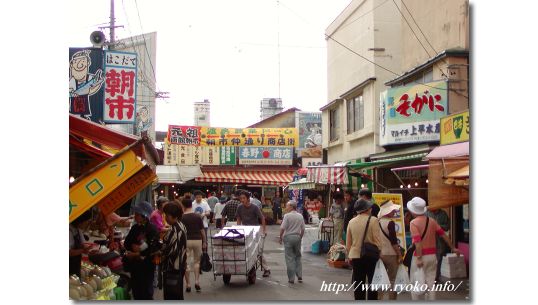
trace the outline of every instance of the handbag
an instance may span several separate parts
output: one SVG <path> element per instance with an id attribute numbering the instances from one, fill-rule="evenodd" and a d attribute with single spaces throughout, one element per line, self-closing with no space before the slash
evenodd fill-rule
<path id="1" fill-rule="evenodd" d="M 200 267 L 202 272 L 207 272 L 211 271 L 213 267 L 210 261 L 210 258 L 207 252 L 203 252 L 201 256 Z"/>
<path id="2" fill-rule="evenodd" d="M 365 244 L 365 238 L 368 231 L 369 223 L 372 216 L 370 215 L 368 219 L 363 237 L 362 242 L 361 254 L 361 258 L 364 257 L 372 258 L 377 260 L 380 256 L 380 251 L 378 247 L 374 244 L 366 242 Z"/>
<path id="3" fill-rule="evenodd" d="M 403 265 L 409 268 L 410 268 L 413 255 L 416 248 L 415 244 L 413 243 L 407 250 L 404 257 L 403 261 Z M 424 239 L 426 233 L 428 228 L 429 222 L 429 218 L 428 216 L 426 223 L 425 229 L 421 237 L 421 240 Z"/>

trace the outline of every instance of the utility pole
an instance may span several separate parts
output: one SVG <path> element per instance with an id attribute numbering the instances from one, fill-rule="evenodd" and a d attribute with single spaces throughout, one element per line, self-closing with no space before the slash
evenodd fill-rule
<path id="1" fill-rule="evenodd" d="M 110 43 L 112 46 L 115 42 L 115 25 L 114 6 L 114 0 L 111 0 L 110 11 Z"/>

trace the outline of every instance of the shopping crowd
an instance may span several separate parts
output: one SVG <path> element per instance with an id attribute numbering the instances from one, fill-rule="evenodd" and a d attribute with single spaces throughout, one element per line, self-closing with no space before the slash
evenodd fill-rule
<path id="1" fill-rule="evenodd" d="M 258 194 L 239 190 L 229 196 L 217 198 L 214 191 L 207 199 L 201 191 L 193 191 L 173 200 L 162 196 L 157 199 L 155 210 L 149 202 L 141 201 L 134 206 L 134 221 L 124 241 L 125 254 L 123 258 L 124 269 L 130 273 L 130 285 L 134 300 L 152 300 L 155 287 L 162 289 L 165 300 L 184 299 L 184 292 L 191 293 L 193 279 L 196 292 L 201 292 L 200 278 L 201 270 L 210 261 L 207 253 L 209 223 L 215 223 L 216 228 L 222 228 L 226 225 L 260 225 L 263 241 L 266 235 L 266 221 Z M 390 282 L 394 283 L 397 271 L 404 260 L 404 254 L 398 240 L 393 216 L 400 211 L 400 206 L 388 201 L 378 205 L 372 203 L 372 193 L 367 189 L 361 189 L 357 200 L 351 191 L 333 193 L 333 203 L 328 211 L 328 218 L 333 222 L 335 235 L 333 242 L 345 245 L 347 259 L 352 269 L 352 283 L 372 282 L 377 262 L 381 260 L 386 269 Z M 459 255 L 459 251 L 452 245 L 445 232 L 448 228 L 448 217 L 443 210 L 429 211 L 423 198 L 415 197 L 407 203 L 407 208 L 413 219 L 409 225 L 415 251 L 410 258 L 409 267 L 410 281 L 415 282 L 415 271 L 422 267 L 427 285 L 432 287 L 439 276 L 441 257 L 450 249 Z M 279 242 L 283 244 L 289 284 L 302 281 L 301 242 L 308 217 L 298 212 L 297 203 L 292 200 L 284 200 L 278 192 L 272 200 L 273 219 L 280 223 Z M 90 219 L 88 211 L 70 224 L 70 274 L 80 274 L 81 254 L 87 254 L 89 249 L 84 245 L 82 231 Z M 373 290 L 367 291 L 359 287 L 353 292 L 356 300 L 371 300 L 384 299 L 384 295 Z M 263 276 L 268 277 L 271 273 L 263 253 L 260 253 Z M 422 295 L 411 292 L 413 301 L 425 296 L 429 300 L 435 300 L 435 291 Z M 129 218 L 122 218 L 113 213 L 107 220 L 108 227 L 117 221 L 129 221 Z M 397 297 L 395 292 L 390 292 L 387 297 L 394 301 Z M 285 205 L 284 218 L 282 211 L 282 205 Z"/>

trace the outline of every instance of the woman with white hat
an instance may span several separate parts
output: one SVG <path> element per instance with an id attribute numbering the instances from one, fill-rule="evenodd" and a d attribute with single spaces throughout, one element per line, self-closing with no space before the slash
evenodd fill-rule
<path id="1" fill-rule="evenodd" d="M 396 277 L 401 258 L 399 243 L 396 232 L 396 223 L 392 220 L 397 212 L 400 211 L 400 205 L 397 205 L 389 200 L 384 202 L 380 205 L 379 218 L 379 225 L 382 233 L 380 237 L 381 243 L 381 249 L 380 257 L 387 271 L 391 285 L 393 285 Z M 388 293 L 390 300 L 396 300 L 398 294 L 394 291 Z M 382 300 L 384 295 L 383 291 L 379 291 L 379 299 Z"/>
<path id="2" fill-rule="evenodd" d="M 416 247 L 411 263 L 410 280 L 412 284 L 416 281 L 415 272 L 418 268 L 423 268 L 426 283 L 429 290 L 434 286 L 437 268 L 436 245 L 436 234 L 445 240 L 454 253 L 459 256 L 459 250 L 454 247 L 444 231 L 435 220 L 425 216 L 427 210 L 426 203 L 421 197 L 414 197 L 407 203 L 407 207 L 415 219 L 410 224 L 410 228 L 412 240 Z M 435 300 L 435 291 L 429 291 L 424 294 L 427 300 Z M 421 294 L 412 292 L 411 295 L 413 300 L 419 300 Z"/>

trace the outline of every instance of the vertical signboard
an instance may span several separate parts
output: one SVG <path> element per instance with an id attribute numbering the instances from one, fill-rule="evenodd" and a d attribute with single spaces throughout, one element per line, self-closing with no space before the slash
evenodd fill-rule
<path id="1" fill-rule="evenodd" d="M 114 123 L 118 124 L 127 123 L 135 123 L 136 115 L 135 111 L 136 107 L 137 67 L 137 54 L 133 53 L 114 51 L 105 51 L 105 96 L 103 117 L 105 123 Z"/>
<path id="2" fill-rule="evenodd" d="M 298 157 L 316 158 L 322 158 L 322 112 L 296 112 L 296 126 L 298 126 L 299 140 Z"/>
<path id="3" fill-rule="evenodd" d="M 440 141 L 440 118 L 447 115 L 448 107 L 447 81 L 439 81 L 426 84 L 418 84 L 400 87 L 392 88 L 380 94 L 380 144 L 384 145 L 414 143 Z"/>
<path id="4" fill-rule="evenodd" d="M 395 222 L 395 229 L 397 237 L 399 241 L 399 245 L 406 249 L 407 249 L 405 239 L 405 227 L 404 218 L 403 203 L 403 199 L 402 194 L 384 193 L 373 193 L 372 196 L 374 203 L 378 205 L 378 206 L 387 201 L 390 200 L 395 204 L 400 205 L 400 209 L 399 212 L 395 213 L 391 220 Z"/>
<path id="5" fill-rule="evenodd" d="M 69 112 L 89 119 L 94 122 L 100 123 L 103 119 L 103 85 L 105 80 L 103 70 L 103 50 L 99 48 L 69 48 Z"/>
<path id="6" fill-rule="evenodd" d="M 236 165 L 236 148 L 234 147 L 227 146 L 225 147 L 221 147 L 220 156 L 220 165 Z"/>

